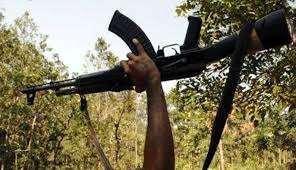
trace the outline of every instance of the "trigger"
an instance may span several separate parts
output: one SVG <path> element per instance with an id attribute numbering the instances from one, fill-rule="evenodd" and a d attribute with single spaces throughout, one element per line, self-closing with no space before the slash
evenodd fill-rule
<path id="1" fill-rule="evenodd" d="M 171 48 L 175 51 L 175 55 L 178 54 L 179 54 L 177 50 L 175 48 Z"/>

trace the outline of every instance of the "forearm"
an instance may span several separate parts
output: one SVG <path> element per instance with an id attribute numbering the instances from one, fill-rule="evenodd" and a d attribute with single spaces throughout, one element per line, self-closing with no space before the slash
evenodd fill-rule
<path id="1" fill-rule="evenodd" d="M 147 54 L 142 46 L 137 39 L 133 39 L 133 42 L 137 48 L 139 55 L 137 56 L 132 53 L 128 53 L 127 56 L 129 60 L 121 62 L 123 68 L 125 73 L 129 76 L 134 83 L 136 92 L 141 92 L 146 90 L 148 103 L 148 122 L 146 138 L 144 153 L 144 169 L 149 170 L 169 170 L 174 169 L 174 150 L 172 134 L 170 125 L 164 96 L 161 84 L 160 75 L 159 71 L 155 64 Z"/>
<path id="2" fill-rule="evenodd" d="M 174 152 L 173 139 L 168 115 L 167 108 L 163 91 L 160 80 L 155 80 L 157 81 L 152 81 L 146 89 L 148 104 L 148 123 L 146 141 L 144 153 L 145 157 L 144 162 L 144 169 L 174 169 Z"/>

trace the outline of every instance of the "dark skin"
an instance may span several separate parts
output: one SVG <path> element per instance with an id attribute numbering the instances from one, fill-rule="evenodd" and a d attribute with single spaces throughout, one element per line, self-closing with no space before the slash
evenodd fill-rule
<path id="1" fill-rule="evenodd" d="M 121 64 L 125 72 L 134 83 L 136 92 L 140 93 L 146 90 L 147 97 L 148 113 L 148 123 L 147 130 L 144 153 L 144 163 L 143 168 L 146 170 L 170 170 L 174 169 L 175 165 L 174 154 L 174 149 L 172 133 L 171 128 L 169 121 L 168 113 L 165 99 L 161 83 L 160 74 L 159 70 L 154 63 L 147 54 L 144 49 L 142 45 L 135 39 L 133 39 L 133 42 L 137 48 L 139 55 L 137 56 L 132 53 L 127 53 L 128 61 L 121 61 Z"/>

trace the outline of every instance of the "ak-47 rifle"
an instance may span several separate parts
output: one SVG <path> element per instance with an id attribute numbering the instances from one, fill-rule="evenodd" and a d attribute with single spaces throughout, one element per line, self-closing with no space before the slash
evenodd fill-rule
<path id="1" fill-rule="evenodd" d="M 164 55 L 164 48 L 160 49 L 156 53 L 150 41 L 142 30 L 138 25 L 118 11 L 115 12 L 109 26 L 109 30 L 119 36 L 126 43 L 133 53 L 137 54 L 136 48 L 132 42 L 132 38 L 137 38 L 144 48 L 147 53 L 155 63 L 161 74 L 161 80 L 164 81 L 186 78 L 196 76 L 202 72 L 206 67 L 206 66 L 227 56 L 233 53 L 239 35 L 236 33 L 217 43 L 209 47 L 200 49 L 198 46 L 202 20 L 198 17 L 189 16 L 188 19 L 189 23 L 184 43 L 180 48 L 180 53 L 178 54 L 166 57 Z M 57 96 L 75 94 L 85 94 L 109 91 L 113 91 L 117 92 L 125 90 L 131 90 L 133 85 L 129 78 L 125 75 L 121 66 L 115 66 L 114 68 L 104 71 L 81 75 L 74 79 L 52 82 L 44 84 L 28 86 L 21 91 L 28 95 L 28 104 L 33 104 L 36 92 L 46 90 L 54 90 Z M 255 45 L 259 45 L 256 49 L 266 49 L 291 43 L 291 37 L 283 10 L 279 10 L 272 13 L 259 20 L 255 23 L 255 29 L 260 41 L 260 42 Z"/>
<path id="2" fill-rule="evenodd" d="M 166 57 L 164 54 L 164 50 L 167 46 L 155 52 L 155 51 L 149 39 L 138 25 L 118 11 L 115 12 L 113 17 L 109 26 L 109 30 L 119 36 L 128 46 L 134 54 L 138 53 L 132 41 L 134 37 L 142 44 L 145 50 L 157 66 L 161 74 L 161 80 L 163 81 L 179 79 L 197 76 L 210 64 L 228 56 L 228 55 L 233 54 L 230 68 L 229 79 L 226 83 L 217 115 L 212 131 L 212 135 L 210 149 L 204 165 L 203 169 L 207 169 L 217 148 L 225 123 L 231 107 L 234 92 L 236 87 L 243 58 L 242 57 L 248 52 L 253 52 L 289 44 L 296 38 L 288 24 L 283 10 L 278 10 L 246 26 L 239 34 L 235 33 L 221 41 L 207 48 L 199 48 L 198 45 L 202 21 L 199 17 L 188 16 L 189 23 L 185 39 L 184 44 L 180 46 L 180 53 Z M 54 90 L 57 96 L 65 95 L 78 94 L 82 95 L 92 93 L 111 91 L 119 92 L 120 91 L 133 89 L 133 83 L 125 74 L 121 66 L 118 65 L 109 70 L 81 75 L 74 79 L 71 79 L 26 87 L 21 91 L 27 95 L 28 104 L 33 105 L 36 92 L 46 90 Z M 241 65 L 236 69 L 231 69 L 237 65 Z M 230 96 L 226 95 L 230 92 Z"/>

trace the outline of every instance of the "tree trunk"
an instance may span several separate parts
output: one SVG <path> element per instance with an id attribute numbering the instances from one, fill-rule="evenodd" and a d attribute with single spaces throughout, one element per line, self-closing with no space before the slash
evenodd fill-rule
<path id="1" fill-rule="evenodd" d="M 23 167 L 22 166 L 22 170 L 26 169 L 30 169 L 28 168 L 27 167 L 28 163 L 31 156 L 31 147 L 33 140 L 33 136 L 35 135 L 33 135 L 35 127 L 37 116 L 38 115 L 34 115 L 34 116 L 31 127 L 31 131 L 29 141 L 27 147 L 28 148 L 24 151 L 27 151 L 27 155 L 26 160 Z"/>
<path id="2" fill-rule="evenodd" d="M 141 109 L 141 97 L 139 94 L 136 99 L 136 105 L 135 120 L 135 133 L 136 137 L 135 144 L 135 167 L 138 167 L 138 121 L 137 123 L 138 117 L 136 116 L 140 115 Z"/>
<path id="3" fill-rule="evenodd" d="M 135 142 L 135 167 L 139 166 L 138 165 L 138 148 L 137 141 L 138 143 L 137 132 L 138 131 L 137 128 L 138 130 L 137 121 L 135 121 L 135 133 L 136 137 Z"/>
<path id="4" fill-rule="evenodd" d="M 224 158 L 223 147 L 222 140 L 221 138 L 219 145 L 218 144 L 219 149 L 220 159 L 220 170 L 225 170 L 224 166 L 225 166 Z"/>
<path id="5" fill-rule="evenodd" d="M 115 129 L 114 133 L 114 137 L 116 142 L 115 151 L 115 161 L 118 167 L 118 162 L 120 150 L 120 142 L 119 129 L 121 120 L 123 115 L 125 111 L 125 109 L 123 108 L 120 114 L 120 116 L 117 122 L 115 123 L 114 124 Z"/>
<path id="6" fill-rule="evenodd" d="M 86 125 L 87 125 L 89 136 L 95 147 L 96 152 L 99 159 L 102 163 L 105 169 L 106 170 L 113 170 L 109 161 L 104 153 L 96 136 L 95 130 L 94 129 L 91 123 L 90 117 L 88 112 L 86 109 L 84 112 L 83 110 Z"/>
<path id="7" fill-rule="evenodd" d="M 282 163 L 282 160 L 281 162 L 282 156 L 281 149 L 279 147 L 278 152 L 278 160 L 280 167 Z"/>
<path id="8" fill-rule="evenodd" d="M 283 154 L 283 164 L 286 164 L 286 151 L 284 151 Z"/>
<path id="9" fill-rule="evenodd" d="M 275 153 L 272 153 L 273 166 L 276 167 L 276 161 L 277 163 L 276 158 L 276 157 Z"/>
<path id="10" fill-rule="evenodd" d="M 66 135 L 61 135 L 61 137 L 59 140 L 57 137 L 57 141 L 54 147 L 53 153 L 54 151 L 54 157 L 53 155 L 54 159 L 53 161 L 54 163 L 54 164 L 52 168 L 54 170 L 55 170 L 58 163 L 58 158 L 57 158 L 59 154 L 60 154 L 59 149 L 63 140 Z"/>
<path id="11" fill-rule="evenodd" d="M 15 152 L 15 169 L 18 170 L 18 155 L 17 154 L 19 153 Z"/>

